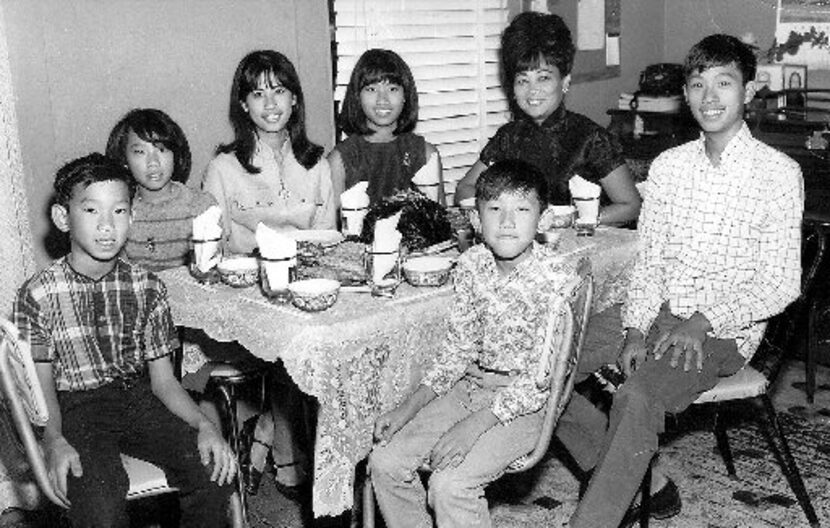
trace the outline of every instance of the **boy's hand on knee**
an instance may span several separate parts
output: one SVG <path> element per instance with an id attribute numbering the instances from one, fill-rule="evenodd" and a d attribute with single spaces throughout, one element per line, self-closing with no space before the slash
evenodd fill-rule
<path id="1" fill-rule="evenodd" d="M 434 471 L 458 466 L 465 458 L 482 434 L 498 423 L 498 419 L 489 409 L 484 409 L 471 415 L 457 423 L 444 434 L 432 449 L 430 457 L 430 465 Z"/>
<path id="2" fill-rule="evenodd" d="M 689 371 L 694 363 L 698 371 L 702 370 L 704 357 L 703 344 L 707 337 L 707 332 L 711 330 L 711 325 L 706 317 L 697 311 L 689 318 L 678 324 L 668 332 L 660 336 L 655 346 L 655 359 L 659 360 L 669 349 L 673 348 L 670 365 L 674 368 L 678 366 L 681 356 L 685 355 L 684 371 Z"/>
<path id="3" fill-rule="evenodd" d="M 207 466 L 212 460 L 214 464 L 210 479 L 220 485 L 230 484 L 237 472 L 237 464 L 236 457 L 229 445 L 223 439 L 214 426 L 209 420 L 206 419 L 200 424 L 197 439 L 197 444 L 203 465 Z"/>
<path id="4" fill-rule="evenodd" d="M 69 508 L 70 504 L 67 494 L 67 477 L 70 470 L 74 477 L 79 478 L 83 475 L 83 471 L 78 452 L 71 446 L 63 436 L 52 440 L 44 442 L 44 447 L 46 459 L 48 475 L 53 489 L 58 499 L 60 499 L 64 508 Z"/>
<path id="5" fill-rule="evenodd" d="M 395 433 L 403 427 L 409 420 L 408 414 L 403 408 L 400 407 L 383 414 L 376 420 L 373 433 L 375 441 L 381 445 L 386 445 Z"/>
<path id="6" fill-rule="evenodd" d="M 647 355 L 647 350 L 643 334 L 638 330 L 630 328 L 627 332 L 624 344 L 617 362 L 619 366 L 626 378 L 630 377 L 646 359 Z"/>

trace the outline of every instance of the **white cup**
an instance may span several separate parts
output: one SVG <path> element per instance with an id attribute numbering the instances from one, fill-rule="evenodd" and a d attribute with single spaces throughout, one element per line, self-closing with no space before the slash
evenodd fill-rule
<path id="1" fill-rule="evenodd" d="M 600 201 L 599 197 L 581 197 L 575 196 L 571 198 L 576 209 L 577 216 L 575 224 L 578 234 L 582 234 L 591 235 L 598 222 Z"/>
<path id="2" fill-rule="evenodd" d="M 289 257 L 277 259 L 272 259 L 260 257 L 261 279 L 261 286 L 263 294 L 270 299 L 280 302 L 286 302 L 289 298 L 288 284 L 293 280 L 296 267 L 296 257 Z"/>
<path id="3" fill-rule="evenodd" d="M 368 207 L 352 208 L 341 207 L 341 213 L 342 233 L 346 236 L 360 236 L 362 231 L 364 219 L 368 211 Z"/>
<path id="4" fill-rule="evenodd" d="M 193 246 L 194 264 L 197 271 L 203 273 L 207 273 L 218 264 L 220 257 L 219 238 L 202 240 L 192 239 Z"/>

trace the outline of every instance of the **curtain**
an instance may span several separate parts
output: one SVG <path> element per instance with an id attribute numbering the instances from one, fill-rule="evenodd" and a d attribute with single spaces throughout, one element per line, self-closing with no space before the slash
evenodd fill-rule
<path id="1" fill-rule="evenodd" d="M 2 4 L 0 4 L 0 271 L 0 316 L 9 317 L 15 292 L 23 280 L 34 273 L 35 268 L 20 148 L 17 119 L 15 111 L 12 81 Z M 26 460 L 19 446 L 5 402 L 0 399 L 0 511 L 12 507 L 33 507 L 37 500 L 37 489 L 28 477 Z"/>

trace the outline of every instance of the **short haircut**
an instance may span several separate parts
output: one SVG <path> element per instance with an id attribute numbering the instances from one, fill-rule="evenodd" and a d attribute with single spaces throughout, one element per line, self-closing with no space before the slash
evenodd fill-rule
<path id="1" fill-rule="evenodd" d="M 706 37 L 692 47 L 687 55 L 683 65 L 684 76 L 688 80 L 690 76 L 700 73 L 707 69 L 718 66 L 724 66 L 735 63 L 741 72 L 744 84 L 755 79 L 757 60 L 751 47 L 733 36 L 722 34 L 716 34 Z"/>
<path id="2" fill-rule="evenodd" d="M 286 126 L 295 158 L 305 169 L 311 169 L 322 158 L 323 148 L 311 142 L 307 136 L 305 121 L 305 101 L 299 77 L 292 62 L 284 54 L 271 50 L 259 50 L 248 53 L 239 63 L 233 77 L 229 101 L 229 119 L 234 131 L 235 140 L 228 144 L 220 145 L 217 149 L 218 153 L 233 153 L 242 166 L 250 173 L 257 174 L 261 170 L 252 163 L 258 137 L 257 128 L 242 105 L 250 93 L 260 88 L 260 84 L 263 80 L 269 88 L 273 88 L 278 84 L 287 89 L 297 99 Z"/>
<path id="3" fill-rule="evenodd" d="M 191 152 L 189 144 L 183 131 L 179 125 L 162 110 L 149 109 L 134 109 L 128 112 L 114 127 L 111 132 L 107 143 L 106 154 L 126 166 L 127 162 L 126 150 L 129 132 L 134 132 L 139 138 L 156 146 L 160 145 L 174 153 L 174 166 L 172 180 L 186 184 L 189 177 L 191 168 Z"/>
<path id="4" fill-rule="evenodd" d="M 387 82 L 400 85 L 404 91 L 404 105 L 395 130 L 394 135 L 413 131 L 417 125 L 419 108 L 417 87 L 410 69 L 404 60 L 395 52 L 385 49 L 370 49 L 363 53 L 357 62 L 351 74 L 344 98 L 339 118 L 340 126 L 346 134 L 354 134 L 367 135 L 373 132 L 367 124 L 367 117 L 362 107 L 360 97 L 362 89 L 369 85 L 380 82 Z"/>
<path id="5" fill-rule="evenodd" d="M 54 183 L 55 203 L 68 209 L 69 203 L 77 186 L 81 185 L 85 188 L 94 183 L 113 181 L 123 182 L 127 186 L 130 200 L 132 200 L 135 193 L 135 181 L 128 168 L 117 161 L 100 153 L 93 153 L 69 162 L 63 166 L 57 171 Z"/>
<path id="6" fill-rule="evenodd" d="M 533 165 L 524 161 L 515 159 L 509 159 L 496 162 L 482 172 L 475 184 L 475 195 L 477 206 L 480 202 L 496 199 L 506 192 L 513 192 L 523 194 L 535 193 L 541 209 L 545 209 L 548 190 L 547 181 L 544 174 Z"/>
<path id="7" fill-rule="evenodd" d="M 501 38 L 501 63 L 502 83 L 512 107 L 514 99 L 513 83 L 520 72 L 536 69 L 543 63 L 555 66 L 563 78 L 571 73 L 576 49 L 573 43 L 571 33 L 564 21 L 558 15 L 535 12 L 523 12 L 516 16 L 504 31 Z"/>

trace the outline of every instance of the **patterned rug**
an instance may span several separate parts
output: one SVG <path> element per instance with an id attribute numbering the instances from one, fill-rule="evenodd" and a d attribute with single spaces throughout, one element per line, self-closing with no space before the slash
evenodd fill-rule
<path id="1" fill-rule="evenodd" d="M 715 444 L 710 415 L 691 410 L 662 439 L 661 466 L 679 486 L 683 502 L 682 512 L 675 518 L 663 521 L 653 521 L 650 525 L 659 528 L 721 528 L 800 527 L 809 525 L 758 425 L 747 418 L 758 414 L 761 410 L 746 406 L 735 406 L 728 416 L 728 433 L 735 461 L 737 480 L 730 479 Z M 503 528 L 534 526 L 563 527 L 576 507 L 578 482 L 557 458 L 549 457 L 532 475 L 532 479 L 518 475 L 502 480 L 491 492 L 492 513 L 496 526 Z M 780 419 L 820 521 L 825 524 L 830 520 L 830 424 L 812 421 L 788 413 L 779 413 Z"/>

